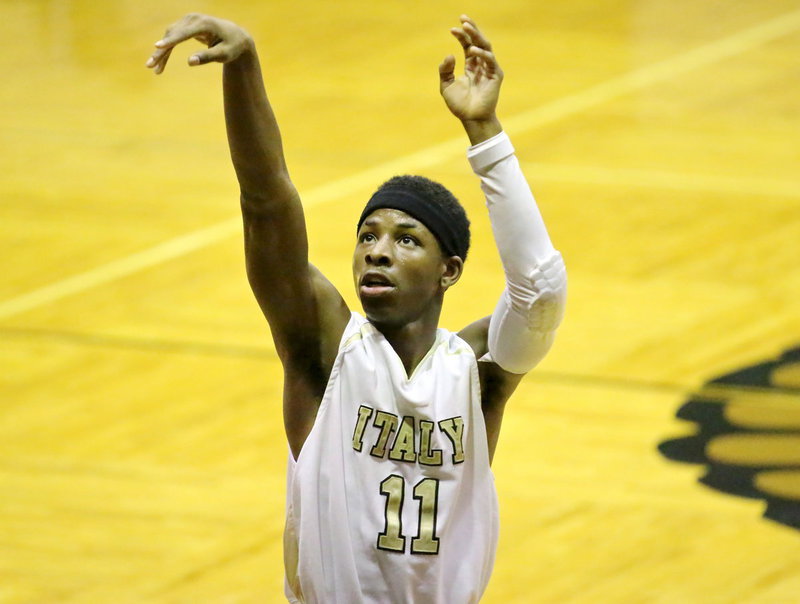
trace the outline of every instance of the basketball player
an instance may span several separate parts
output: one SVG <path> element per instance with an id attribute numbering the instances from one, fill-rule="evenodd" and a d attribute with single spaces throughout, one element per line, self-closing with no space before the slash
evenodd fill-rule
<path id="1" fill-rule="evenodd" d="M 469 246 L 469 223 L 462 207 L 446 188 L 423 177 L 401 176 L 384 183 L 369 200 L 358 221 L 353 264 L 354 281 L 366 318 L 350 310 L 336 288 L 308 261 L 306 229 L 300 199 L 285 165 L 278 126 L 267 98 L 253 40 L 243 29 L 228 21 L 192 13 L 171 26 L 146 64 L 161 74 L 175 45 L 194 37 L 209 47 L 189 56 L 189 65 L 223 62 L 224 109 L 231 154 L 241 192 L 247 271 L 252 290 L 268 321 L 284 371 L 284 421 L 290 451 L 285 540 L 286 594 L 292 603 L 477 603 L 487 586 L 494 560 L 498 531 L 497 501 L 490 465 L 497 441 L 505 404 L 525 373 L 540 361 L 549 348 L 563 313 L 566 278 L 561 255 L 554 249 L 510 143 L 494 113 L 503 76 L 488 40 L 466 15 L 451 32 L 464 49 L 465 73 L 455 77 L 455 57 L 447 56 L 439 68 L 441 93 L 448 108 L 463 124 L 470 141 L 468 160 L 480 179 L 507 283 L 493 313 L 454 333 L 437 328 L 445 292 L 461 277 Z"/>

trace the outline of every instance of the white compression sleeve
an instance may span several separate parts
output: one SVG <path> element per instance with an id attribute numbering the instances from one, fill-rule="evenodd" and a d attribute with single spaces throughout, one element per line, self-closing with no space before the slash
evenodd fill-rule
<path id="1" fill-rule="evenodd" d="M 468 158 L 474 171 L 480 178 L 488 209 L 494 235 L 504 269 L 506 280 L 506 287 L 491 318 L 489 330 L 489 358 L 505 370 L 515 373 L 527 373 L 545 356 L 553 341 L 555 330 L 563 318 L 566 295 L 566 272 L 560 253 L 553 247 L 536 203 L 514 153 L 514 149 L 507 135 L 503 132 L 468 149 Z"/>

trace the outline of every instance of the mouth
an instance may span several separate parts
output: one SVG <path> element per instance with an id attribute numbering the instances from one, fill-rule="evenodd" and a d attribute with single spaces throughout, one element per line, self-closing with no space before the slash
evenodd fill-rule
<path id="1" fill-rule="evenodd" d="M 373 296 L 382 295 L 390 292 L 396 288 L 393 283 L 385 274 L 375 271 L 371 271 L 364 274 L 361 279 L 359 284 L 359 288 L 362 295 Z"/>

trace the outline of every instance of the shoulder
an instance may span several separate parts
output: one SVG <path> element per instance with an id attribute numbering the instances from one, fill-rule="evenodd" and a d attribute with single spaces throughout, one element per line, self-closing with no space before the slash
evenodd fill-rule
<path id="1" fill-rule="evenodd" d="M 470 324 L 458 332 L 458 336 L 468 344 L 472 349 L 477 359 L 483 357 L 488 351 L 488 337 L 489 325 L 491 317 L 486 316 Z"/>

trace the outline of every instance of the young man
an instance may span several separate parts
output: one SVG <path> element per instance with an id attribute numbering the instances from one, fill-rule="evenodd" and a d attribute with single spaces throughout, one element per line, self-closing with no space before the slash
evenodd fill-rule
<path id="1" fill-rule="evenodd" d="M 535 366 L 549 349 L 563 312 L 566 279 L 562 258 L 554 249 L 508 139 L 494 114 L 503 75 L 488 41 L 466 15 L 451 32 L 464 49 L 465 75 L 454 76 L 455 58 L 448 55 L 439 67 L 441 93 L 450 111 L 461 120 L 471 143 L 467 157 L 481 181 L 505 273 L 506 288 L 493 313 L 454 334 L 437 327 L 445 291 L 460 278 L 469 246 L 469 223 L 460 205 L 445 188 L 422 177 L 399 177 L 386 182 L 370 199 L 359 221 L 353 263 L 354 281 L 367 318 L 351 312 L 334 286 L 308 261 L 306 232 L 301 202 L 286 169 L 279 130 L 265 92 L 254 43 L 244 30 L 228 21 L 192 13 L 169 28 L 146 65 L 161 74 L 175 45 L 194 37 L 209 47 L 190 56 L 189 65 L 223 62 L 224 105 L 230 151 L 240 186 L 248 279 L 267 320 L 284 370 L 284 422 L 290 450 L 285 541 L 286 593 L 291 602 L 354 603 L 477 603 L 486 587 L 493 566 L 498 528 L 496 495 L 490 467 L 506 402 L 525 373 Z"/>

